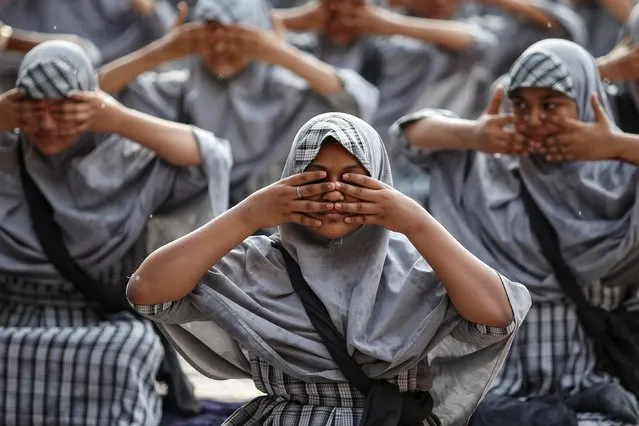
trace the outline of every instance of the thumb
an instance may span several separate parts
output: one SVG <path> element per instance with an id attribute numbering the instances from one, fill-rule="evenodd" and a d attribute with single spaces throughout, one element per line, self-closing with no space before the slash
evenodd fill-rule
<path id="1" fill-rule="evenodd" d="M 501 106 L 503 101 L 504 95 L 504 89 L 502 85 L 499 85 L 496 89 L 487 107 L 484 112 L 485 115 L 495 115 L 499 114 Z"/>
<path id="2" fill-rule="evenodd" d="M 608 123 L 609 119 L 599 99 L 599 96 L 594 92 L 591 97 L 591 101 L 593 109 L 595 116 L 595 121 L 598 123 Z"/>
<path id="3" fill-rule="evenodd" d="M 179 27 L 185 23 L 187 19 L 189 10 L 187 3 L 183 1 L 181 1 L 178 5 L 178 15 L 173 25 L 173 29 Z"/>

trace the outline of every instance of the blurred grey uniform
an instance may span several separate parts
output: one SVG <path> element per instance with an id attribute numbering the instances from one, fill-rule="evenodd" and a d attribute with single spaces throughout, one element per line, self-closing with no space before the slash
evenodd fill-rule
<path id="1" fill-rule="evenodd" d="M 531 230 L 520 194 L 521 179 L 525 181 L 531 195 L 558 232 L 563 255 L 580 281 L 590 302 L 605 309 L 612 309 L 623 303 L 635 305 L 639 283 L 638 198 L 639 168 L 616 161 L 548 163 L 536 157 L 521 158 L 470 151 L 429 151 L 410 147 L 402 131 L 408 123 L 438 115 L 456 116 L 447 111 L 423 110 L 404 117 L 393 127 L 392 134 L 405 148 L 412 161 L 429 172 L 431 177 L 431 190 L 428 201 L 429 211 L 469 250 L 489 265 L 497 268 L 508 277 L 522 283 L 531 291 L 533 305 L 523 326 L 518 334 L 503 371 L 493 390 L 494 395 L 522 398 L 541 395 L 576 395 L 595 386 L 602 386 L 612 403 L 599 412 L 578 414 L 579 425 L 636 425 L 639 419 L 635 397 L 615 383 L 616 379 L 596 369 L 596 358 L 591 341 L 586 336 L 577 318 L 575 306 L 565 298 Z M 514 66 L 506 90 L 522 87 L 552 87 L 576 100 L 582 121 L 593 122 L 594 115 L 589 98 L 596 91 L 607 110 L 608 104 L 593 60 L 584 49 L 563 40 L 546 40 L 531 47 Z"/>
<path id="2" fill-rule="evenodd" d="M 450 106 L 456 99 L 459 106 L 473 104 L 475 83 L 488 87 L 492 81 L 483 73 L 474 73 L 477 64 L 483 64 L 490 51 L 497 49 L 497 39 L 489 32 L 476 25 L 471 25 L 473 42 L 465 51 L 455 52 L 418 40 L 401 36 L 382 37 L 376 36 L 363 38 L 348 46 L 339 45 L 323 35 L 308 34 L 292 35 L 291 42 L 302 46 L 318 58 L 332 65 L 353 70 L 363 76 L 379 88 L 379 106 L 371 123 L 384 140 L 391 159 L 396 187 L 402 192 L 418 200 L 426 195 L 428 188 L 427 176 L 405 160 L 401 152 L 393 147 L 388 136 L 391 125 L 403 115 L 413 110 L 418 104 L 430 101 L 432 106 Z M 446 93 L 425 95 L 446 80 L 451 80 L 452 76 L 460 76 Z"/>
<path id="3" fill-rule="evenodd" d="M 231 200 L 236 202 L 278 179 L 292 141 L 299 127 L 310 118 L 323 112 L 340 111 L 357 115 L 368 121 L 372 118 L 377 106 L 378 91 L 352 70 L 337 69 L 344 90 L 325 96 L 315 93 L 306 81 L 284 68 L 257 62 L 253 62 L 237 76 L 226 80 L 220 80 L 214 77 L 198 57 L 193 57 L 187 70 L 162 73 L 146 73 L 140 76 L 118 95 L 119 100 L 125 105 L 156 116 L 196 125 L 230 141 L 234 162 L 231 178 Z M 238 23 L 266 30 L 272 29 L 269 6 L 262 0 L 200 0 L 195 11 L 196 19 L 202 21 L 218 21 L 224 24 Z"/>
<path id="4" fill-rule="evenodd" d="M 210 209 L 218 214 L 226 208 L 231 157 L 228 144 L 205 131 L 193 128 L 200 150 L 203 165 L 196 167 L 173 167 L 146 148 L 116 134 L 83 133 L 73 146 L 58 154 L 47 156 L 40 153 L 25 134 L 12 132 L 0 134 L 0 322 L 0 424 L 7 426 L 62 424 L 66 425 L 141 426 L 158 425 L 161 413 L 161 398 L 154 385 L 163 353 L 161 342 L 150 323 L 130 313 L 99 315 L 101 306 L 86 299 L 74 284 L 64 279 L 47 258 L 33 229 L 18 166 L 19 145 L 23 147 L 26 170 L 51 206 L 71 256 L 88 273 L 105 285 L 122 286 L 147 254 L 145 235 L 150 215 L 208 193 Z M 17 88 L 28 97 L 39 99 L 66 98 L 80 91 L 98 90 L 97 77 L 89 59 L 77 46 L 64 42 L 48 42 L 33 49 L 22 62 Z"/>
<path id="5" fill-rule="evenodd" d="M 94 65 L 109 62 L 144 46 L 168 32 L 175 20 L 176 14 L 174 7 L 166 0 L 154 0 L 154 10 L 149 15 L 142 15 L 132 9 L 130 0 L 85 0 L 81 1 L 71 0 L 6 0 L 0 3 L 0 20 L 18 29 L 46 33 L 76 34 L 94 45 L 86 48 L 92 58 Z M 3 52 L 0 56 L 0 89 L 7 90 L 15 83 L 16 73 L 22 58 L 22 54 Z M 10 86 L 1 81 L 9 81 Z"/>
<path id="6" fill-rule="evenodd" d="M 502 282 L 513 312 L 513 321 L 505 327 L 491 327 L 466 321 L 454 308 L 443 285 L 430 266 L 405 236 L 374 225 L 364 225 L 343 239 L 321 240 L 304 226 L 288 223 L 279 226 L 277 238 L 299 265 L 306 281 L 325 307 L 333 324 L 344 337 L 348 352 L 368 377 L 393 383 L 402 391 L 422 390 L 431 392 L 435 405 L 434 411 L 446 426 L 463 426 L 496 377 L 510 345 L 530 306 L 530 297 L 525 288 L 504 278 Z M 177 301 L 154 305 L 135 305 L 137 311 L 160 323 L 186 358 L 203 373 L 214 378 L 251 377 L 266 396 L 254 399 L 231 416 L 224 425 L 321 426 L 351 426 L 359 423 L 366 397 L 347 381 L 310 321 L 300 299 L 291 286 L 283 256 L 267 236 L 253 236 L 245 240 L 210 269 L 188 296 Z M 332 138 L 356 158 L 372 177 L 393 186 L 390 163 L 380 136 L 367 124 L 355 117 L 339 113 L 326 113 L 313 118 L 298 131 L 282 174 L 283 178 L 304 171 L 317 155 L 325 141 Z"/>
<path id="7" fill-rule="evenodd" d="M 573 0 L 555 0 L 555 1 L 572 7 L 577 14 L 581 17 L 585 24 L 587 29 L 587 38 L 583 45 L 596 58 L 604 55 L 610 52 L 615 46 L 618 40 L 618 35 L 624 23 L 620 21 L 609 13 L 606 8 L 600 5 L 595 1 L 587 2 L 583 1 L 576 4 Z M 633 4 L 637 4 L 637 0 L 633 0 Z"/>

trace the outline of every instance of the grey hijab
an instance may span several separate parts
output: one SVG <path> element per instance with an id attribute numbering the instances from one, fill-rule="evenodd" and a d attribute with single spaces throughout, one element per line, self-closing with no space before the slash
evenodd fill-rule
<path id="1" fill-rule="evenodd" d="M 444 152 L 434 153 L 412 151 L 413 159 L 431 170 L 432 183 L 429 206 L 434 216 L 463 244 L 477 256 L 509 277 L 526 285 L 536 298 L 543 300 L 561 297 L 561 290 L 531 231 L 520 195 L 520 175 L 536 202 L 558 232 L 563 255 L 581 283 L 587 285 L 601 280 L 604 285 L 626 287 L 635 284 L 639 272 L 637 231 L 639 227 L 636 190 L 639 176 L 637 167 L 614 161 L 549 163 L 538 157 L 516 158 L 472 152 Z M 509 74 L 508 91 L 526 87 L 550 87 L 576 100 L 581 121 L 592 122 L 595 116 L 590 103 L 591 93 L 597 93 L 602 104 L 611 117 L 610 110 L 594 60 L 583 48 L 569 41 L 550 39 L 534 44 L 515 62 Z M 428 111 L 419 116 L 408 117 L 395 128 L 396 135 L 401 124 L 439 112 Z"/>
<path id="2" fill-rule="evenodd" d="M 209 190 L 210 201 L 216 214 L 223 211 L 227 203 L 228 172 L 230 165 L 228 146 L 208 133 L 195 130 L 203 161 L 202 167 L 173 168 L 145 148 L 116 134 L 104 135 L 85 132 L 73 146 L 59 154 L 44 156 L 32 145 L 27 136 L 19 132 L 0 134 L 0 272 L 7 275 L 28 277 L 33 279 L 59 281 L 59 276 L 42 251 L 30 223 L 28 207 L 22 188 L 17 162 L 18 144 L 23 145 L 27 171 L 53 207 L 55 220 L 62 228 L 65 241 L 71 254 L 84 269 L 95 273 L 117 262 L 138 242 L 152 214 L 163 208 L 182 203 Z M 21 65 L 16 87 L 27 96 L 43 99 L 67 98 L 77 92 L 98 90 L 97 76 L 88 57 L 79 47 L 67 42 L 45 42 L 26 55 Z"/>
<path id="3" fill-rule="evenodd" d="M 443 286 L 431 268 L 405 236 L 374 226 L 364 226 L 340 241 L 323 241 L 300 225 L 286 224 L 278 228 L 282 243 L 300 265 L 304 277 L 326 307 L 333 322 L 345 337 L 349 351 L 368 376 L 375 378 L 391 378 L 407 369 L 419 366 L 423 371 L 419 388 L 429 389 L 439 383 L 435 396 L 440 407 L 436 410 L 452 421 L 446 424 L 461 424 L 488 388 L 500 366 L 510 343 L 509 333 L 499 336 L 482 335 L 454 310 Z M 186 299 L 160 306 L 165 311 L 148 317 L 167 324 L 183 323 L 181 327 L 165 326 L 174 343 L 191 362 L 209 376 L 226 378 L 248 369 L 239 347 L 264 359 L 278 369 L 304 381 L 345 381 L 310 322 L 298 297 L 292 289 L 283 258 L 267 237 L 250 237 L 216 264 Z M 282 176 L 286 177 L 304 170 L 312 161 L 327 138 L 335 139 L 366 167 L 371 176 L 392 185 L 389 161 L 380 136 L 366 123 L 355 117 L 338 113 L 329 113 L 315 117 L 301 128 L 290 151 Z M 511 301 L 517 327 L 529 308 L 529 295 L 522 286 L 505 281 L 505 288 Z M 224 363 L 237 368 L 221 368 Z"/>

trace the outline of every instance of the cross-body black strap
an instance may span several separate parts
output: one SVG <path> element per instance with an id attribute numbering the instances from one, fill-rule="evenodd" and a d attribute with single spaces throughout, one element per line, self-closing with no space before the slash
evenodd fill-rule
<path id="1" fill-rule="evenodd" d="M 300 298 L 310 320 L 318 332 L 329 353 L 348 381 L 352 384 L 363 394 L 367 396 L 367 401 L 361 421 L 359 426 L 395 426 L 400 425 L 413 426 L 422 425 L 424 420 L 428 419 L 429 424 L 440 424 L 436 416 L 432 413 L 433 407 L 433 400 L 429 393 L 420 391 L 400 393 L 397 387 L 385 381 L 371 379 L 363 373 L 359 366 L 348 353 L 345 339 L 334 325 L 327 310 L 321 301 L 308 285 L 302 274 L 301 269 L 298 264 L 282 245 L 280 241 L 274 241 L 272 245 L 282 253 L 293 288 Z"/>
<path id="2" fill-rule="evenodd" d="M 88 300 L 97 302 L 105 313 L 115 313 L 131 309 L 125 298 L 123 289 L 119 286 L 107 286 L 99 282 L 80 267 L 70 254 L 63 238 L 62 230 L 54 220 L 54 214 L 52 206 L 39 189 L 27 171 L 24 158 L 24 151 L 22 137 L 18 142 L 18 164 L 20 168 L 20 175 L 24 192 L 29 208 L 30 217 L 34 231 L 46 256 L 62 277 L 72 283 L 84 296 Z"/>
<path id="3" fill-rule="evenodd" d="M 564 292 L 577 306 L 582 307 L 590 306 L 570 268 L 564 261 L 559 244 L 557 233 L 536 203 L 527 189 L 524 181 L 520 178 L 521 196 L 527 213 L 529 218 L 530 225 L 534 235 L 541 247 L 542 252 L 553 269 L 558 284 Z"/>

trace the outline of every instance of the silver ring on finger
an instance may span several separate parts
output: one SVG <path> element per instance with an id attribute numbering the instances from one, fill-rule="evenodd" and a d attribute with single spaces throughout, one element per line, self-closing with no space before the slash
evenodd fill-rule
<path id="1" fill-rule="evenodd" d="M 298 186 L 296 188 L 296 194 L 298 199 L 302 199 L 303 197 L 301 193 L 301 188 L 302 187 Z"/>

